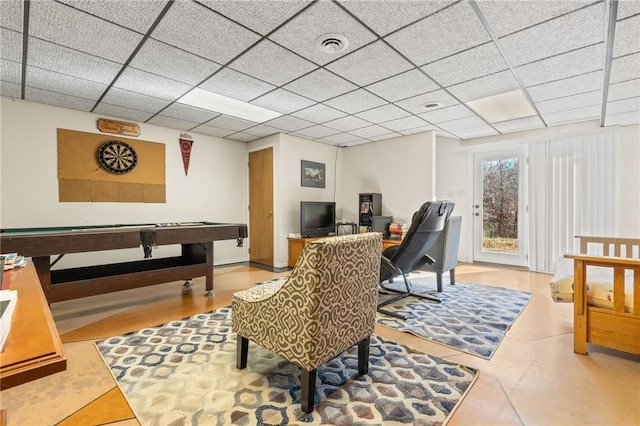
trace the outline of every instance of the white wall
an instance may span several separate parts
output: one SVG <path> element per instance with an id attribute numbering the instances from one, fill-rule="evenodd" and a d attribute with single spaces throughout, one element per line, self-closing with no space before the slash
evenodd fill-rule
<path id="1" fill-rule="evenodd" d="M 426 201 L 434 200 L 436 195 L 435 160 L 435 152 L 436 141 L 434 132 L 426 132 L 372 143 L 341 148 L 342 156 L 340 164 L 341 176 L 339 182 L 339 205 L 343 218 L 354 222 L 358 222 L 358 193 L 382 193 L 382 215 L 391 215 L 396 222 L 409 223 L 413 214 Z"/>
<path id="2" fill-rule="evenodd" d="M 246 144 L 200 134 L 192 133 L 194 141 L 188 175 L 185 176 L 179 145 L 180 131 L 148 124 L 140 123 L 141 134 L 138 139 L 166 144 L 166 203 L 108 203 L 58 202 L 56 128 L 62 128 L 99 134 L 96 125 L 97 119 L 104 116 L 3 97 L 0 102 L 0 148 L 2 153 L 0 163 L 0 228 L 93 225 L 123 223 L 148 223 L 190 221 L 201 221 L 247 223 L 247 180 L 246 169 L 247 157 Z M 247 248 L 236 248 L 235 240 L 215 242 L 215 264 L 247 261 Z M 111 261 L 133 260 L 129 251 L 112 251 L 100 255 L 100 263 Z M 75 255 L 76 259 L 64 258 L 59 267 L 74 266 L 97 256 Z M 154 249 L 154 256 L 174 255 L 176 248 L 160 247 Z M 141 257 L 141 249 L 134 254 Z"/>

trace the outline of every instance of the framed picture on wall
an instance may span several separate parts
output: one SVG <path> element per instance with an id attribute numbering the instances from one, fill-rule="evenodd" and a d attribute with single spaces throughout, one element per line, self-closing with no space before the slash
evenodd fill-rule
<path id="1" fill-rule="evenodd" d="M 310 187 L 325 188 L 325 164 L 302 160 L 301 163 L 301 186 L 306 187 Z"/>

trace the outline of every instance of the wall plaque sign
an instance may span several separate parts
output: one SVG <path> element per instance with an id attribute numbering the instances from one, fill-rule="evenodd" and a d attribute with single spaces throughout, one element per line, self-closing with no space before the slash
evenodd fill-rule
<path id="1" fill-rule="evenodd" d="M 140 136 L 140 128 L 138 124 L 134 123 L 105 119 L 99 119 L 97 123 L 98 129 L 102 132 L 132 136 Z"/>

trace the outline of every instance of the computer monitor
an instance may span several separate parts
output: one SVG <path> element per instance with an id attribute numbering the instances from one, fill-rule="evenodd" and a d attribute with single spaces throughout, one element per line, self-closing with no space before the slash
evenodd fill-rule
<path id="1" fill-rule="evenodd" d="M 372 222 L 371 229 L 372 232 L 380 232 L 383 234 L 383 238 L 388 238 L 390 234 L 389 233 L 389 225 L 393 220 L 392 216 L 372 216 L 371 219 Z"/>

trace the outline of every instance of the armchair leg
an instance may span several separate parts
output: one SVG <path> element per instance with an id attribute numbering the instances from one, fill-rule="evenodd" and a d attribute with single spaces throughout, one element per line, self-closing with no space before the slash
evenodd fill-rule
<path id="1" fill-rule="evenodd" d="M 369 364 L 369 357 L 370 339 L 370 335 L 358 343 L 358 370 L 359 374 L 363 375 L 368 372 Z"/>
<path id="2" fill-rule="evenodd" d="M 437 288 L 437 292 L 442 292 L 443 282 L 443 280 L 442 273 L 438 273 L 436 274 Z"/>
<path id="3" fill-rule="evenodd" d="M 316 369 L 309 371 L 303 368 L 302 367 L 301 376 L 301 399 L 302 411 L 306 413 L 311 413 L 314 408 L 314 402 L 316 379 Z"/>
<path id="4" fill-rule="evenodd" d="M 450 279 L 450 283 L 451 285 L 455 285 L 455 268 L 454 268 L 449 271 Z"/>
<path id="5" fill-rule="evenodd" d="M 245 337 L 238 334 L 237 337 L 237 369 L 242 369 L 246 368 L 247 362 L 248 348 L 249 340 Z"/>

